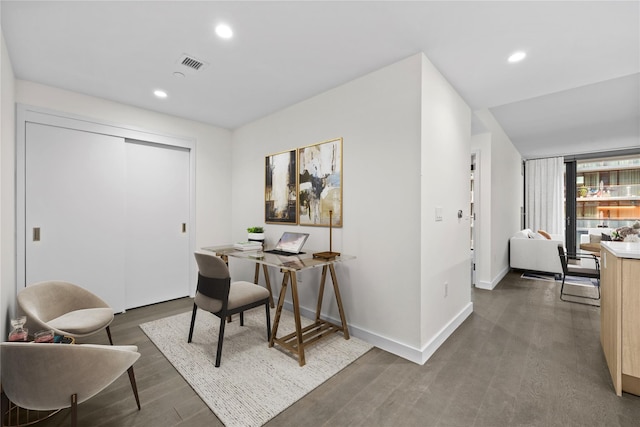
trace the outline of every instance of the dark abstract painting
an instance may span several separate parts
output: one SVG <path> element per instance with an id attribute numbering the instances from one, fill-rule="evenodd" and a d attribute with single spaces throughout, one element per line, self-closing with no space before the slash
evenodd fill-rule
<path id="1" fill-rule="evenodd" d="M 296 150 L 293 150 L 266 156 L 265 163 L 265 222 L 270 223 L 297 224 L 297 189 L 296 180 L 297 173 L 296 158 Z"/>

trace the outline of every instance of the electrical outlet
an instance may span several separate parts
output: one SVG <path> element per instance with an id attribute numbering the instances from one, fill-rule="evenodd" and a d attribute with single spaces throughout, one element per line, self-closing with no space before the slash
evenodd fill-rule
<path id="1" fill-rule="evenodd" d="M 444 297 L 446 298 L 448 295 L 448 282 L 444 282 Z"/>

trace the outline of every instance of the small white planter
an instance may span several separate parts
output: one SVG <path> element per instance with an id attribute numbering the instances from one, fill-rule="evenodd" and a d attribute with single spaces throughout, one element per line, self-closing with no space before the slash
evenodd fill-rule
<path id="1" fill-rule="evenodd" d="M 251 241 L 259 241 L 263 242 L 265 239 L 265 233 L 248 233 L 248 240 Z"/>

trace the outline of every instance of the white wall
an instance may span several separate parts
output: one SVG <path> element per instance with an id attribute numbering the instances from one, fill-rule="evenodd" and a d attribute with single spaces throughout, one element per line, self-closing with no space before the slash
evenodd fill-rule
<path id="1" fill-rule="evenodd" d="M 468 210 L 469 180 L 469 113 L 461 106 L 459 98 L 439 75 L 419 54 L 362 77 L 236 130 L 233 135 L 233 231 L 235 240 L 244 238 L 246 226 L 264 224 L 264 159 L 267 155 L 343 136 L 343 196 L 344 228 L 334 230 L 333 249 L 358 258 L 337 267 L 341 292 L 351 332 L 381 347 L 422 364 L 424 348 L 452 319 L 453 313 L 470 304 L 468 221 L 466 227 L 454 221 L 444 224 L 445 228 L 465 230 L 466 244 L 459 255 L 454 244 L 449 257 L 431 257 L 433 248 L 439 247 L 423 228 L 423 196 L 431 191 L 422 189 L 426 181 L 433 190 L 431 179 L 421 177 L 424 166 L 437 167 L 435 158 L 425 162 L 421 153 L 434 150 L 440 136 L 455 145 L 444 150 L 452 168 L 443 167 L 433 175 L 437 183 L 451 183 L 454 203 L 444 194 L 441 201 L 450 211 L 454 205 Z M 328 228 L 266 224 L 267 242 L 272 243 L 285 230 L 297 230 L 311 233 L 306 249 L 324 250 L 328 249 Z M 430 294 L 431 286 L 421 267 L 422 262 L 427 270 L 442 270 L 451 275 L 451 305 L 440 311 L 431 312 L 445 297 Z M 301 305 L 309 312 L 315 309 L 314 297 L 319 281 L 317 270 L 302 272 Z M 463 259 L 466 264 L 464 289 L 453 270 Z M 323 310 L 329 317 L 338 318 L 335 306 L 328 297 Z M 232 267 L 232 272 L 251 277 L 252 270 Z M 442 128 L 439 124 L 443 112 L 452 119 Z M 448 184 L 438 186 L 443 195 Z M 439 115 L 431 119 L 424 116 L 431 113 Z M 425 94 L 431 97 L 431 101 L 423 102 Z M 460 165 L 461 171 L 451 172 Z"/>
<path id="2" fill-rule="evenodd" d="M 2 33 L 0 28 L 0 183 L 0 308 L 2 315 L 0 319 L 0 337 L 7 337 L 10 326 L 10 318 L 14 315 L 13 306 L 15 299 L 15 196 L 14 190 L 15 186 L 14 172 L 15 168 L 15 93 L 14 89 L 15 81 L 11 63 Z"/>
<path id="3" fill-rule="evenodd" d="M 421 248 L 421 341 L 424 362 L 471 312 L 470 229 L 469 213 L 470 205 L 470 139 L 471 113 L 468 106 L 426 57 L 422 54 L 422 93 L 421 176 L 421 223 L 422 227 Z M 436 210 L 442 210 L 442 221 L 436 221 Z M 462 212 L 458 219 L 458 211 Z"/>
<path id="4" fill-rule="evenodd" d="M 234 197 L 232 226 L 236 237 L 241 239 L 247 226 L 264 222 L 264 160 L 266 155 L 343 136 L 343 228 L 334 228 L 333 249 L 343 253 L 357 255 L 357 259 L 338 267 L 342 296 L 349 324 L 354 328 L 397 340 L 412 347 L 419 345 L 419 265 L 420 193 L 419 167 L 420 133 L 420 66 L 415 57 L 360 78 L 239 129 L 233 135 L 234 179 L 234 194 L 244 196 Z M 323 227 L 303 227 L 267 224 L 265 228 L 268 242 L 277 239 L 284 230 L 297 229 L 311 233 L 305 249 L 328 250 L 328 229 Z M 313 293 L 317 290 L 317 271 L 303 272 L 302 305 L 309 309 L 314 309 Z M 334 304 L 327 307 L 330 317 L 339 318 Z"/>
<path id="5" fill-rule="evenodd" d="M 469 110 L 456 93 L 422 54 L 418 54 L 238 129 L 233 133 L 195 122 L 25 81 L 16 81 L 16 102 L 65 112 L 197 140 L 196 215 L 197 247 L 246 239 L 246 227 L 264 223 L 264 159 L 266 155 L 343 136 L 344 228 L 334 229 L 334 250 L 356 255 L 357 259 L 338 266 L 343 301 L 352 332 L 380 347 L 419 363 L 424 361 L 471 311 L 470 293 L 468 200 L 469 194 Z M 312 233 L 306 249 L 327 250 L 329 229 L 321 227 L 300 227 L 268 224 L 266 228 L 268 242 L 273 242 L 284 230 L 295 229 Z M 308 271 L 301 274 L 301 304 L 309 311 L 314 309 L 319 276 L 317 271 Z M 330 288 L 326 291 L 325 314 L 335 319 L 338 315 Z M 434 206 L 443 206 L 444 221 L 434 223 Z M 232 266 L 232 273 L 253 275 L 253 268 L 240 268 Z M 467 215 L 460 221 L 456 215 L 459 208 Z M 272 272 L 272 283 L 278 285 L 277 272 Z M 448 281 L 448 297 L 444 296 L 444 281 Z"/>
<path id="6" fill-rule="evenodd" d="M 488 289 L 493 289 L 509 270 L 508 249 L 509 238 L 522 227 L 520 214 L 523 203 L 522 157 L 503 130 L 489 111 L 485 109 L 474 113 L 480 119 L 489 132 L 472 138 L 472 148 L 481 150 L 481 199 L 485 206 L 481 206 L 482 217 L 479 226 L 482 234 L 481 249 L 483 280 L 478 280 L 477 287 Z M 487 198 L 485 180 L 488 170 L 490 174 L 490 193 Z M 490 138 L 490 154 L 486 156 L 487 138 Z M 487 200 L 490 204 L 489 212 L 485 209 Z M 486 261 L 491 266 L 487 269 Z M 485 230 L 489 229 L 489 237 Z"/>

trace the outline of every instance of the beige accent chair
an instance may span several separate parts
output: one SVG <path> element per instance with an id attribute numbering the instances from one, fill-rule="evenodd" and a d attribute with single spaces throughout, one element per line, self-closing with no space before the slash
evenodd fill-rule
<path id="1" fill-rule="evenodd" d="M 17 296 L 19 307 L 27 317 L 28 322 L 33 322 L 41 329 L 52 329 L 56 334 L 70 336 L 75 338 L 91 335 L 102 329 L 106 329 L 109 341 L 113 345 L 111 334 L 109 327 L 114 318 L 113 309 L 103 300 L 89 291 L 72 283 L 61 281 L 46 281 L 28 286 L 20 291 Z"/>
<path id="2" fill-rule="evenodd" d="M 40 343 L 25 343 L 5 342 L 0 344 L 0 356 L 2 361 L 1 372 L 3 399 L 3 409 L 8 406 L 6 399 L 21 408 L 37 411 L 47 411 L 66 408 L 71 408 L 71 426 L 77 426 L 77 405 L 91 398 L 111 384 L 127 370 L 138 409 L 140 405 L 133 367 L 134 362 L 140 357 L 136 346 L 85 345 Z"/>
<path id="3" fill-rule="evenodd" d="M 223 260 L 212 253 L 196 252 L 195 256 L 199 270 L 197 287 L 188 339 L 189 344 L 192 340 L 197 310 L 199 308 L 208 311 L 220 318 L 220 324 L 215 366 L 219 368 L 225 328 L 225 319 L 229 316 L 240 313 L 240 325 L 244 326 L 244 311 L 263 305 L 266 311 L 267 335 L 267 342 L 270 338 L 271 331 L 269 302 L 271 293 L 266 289 L 253 283 L 244 281 L 238 281 L 231 283 L 230 275 L 227 265 Z"/>

